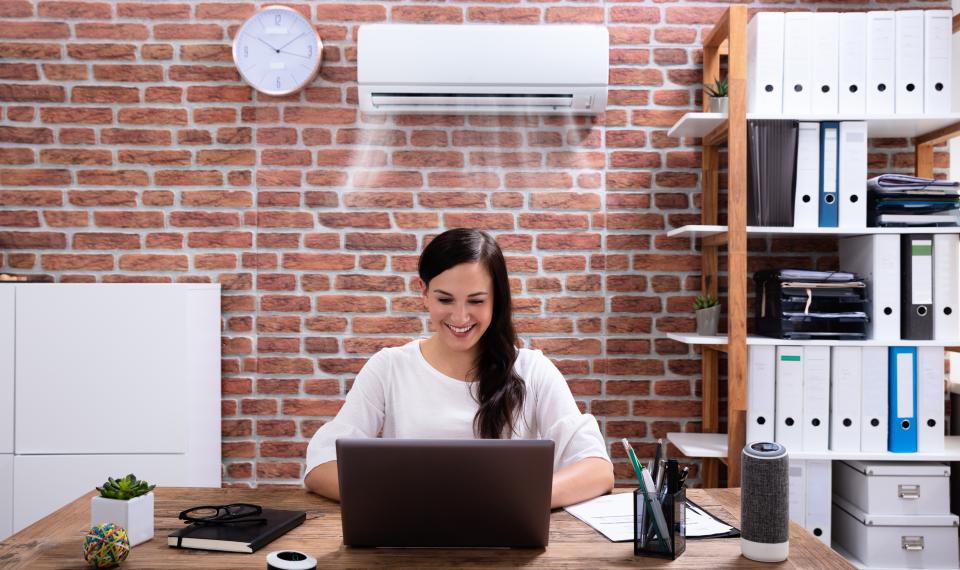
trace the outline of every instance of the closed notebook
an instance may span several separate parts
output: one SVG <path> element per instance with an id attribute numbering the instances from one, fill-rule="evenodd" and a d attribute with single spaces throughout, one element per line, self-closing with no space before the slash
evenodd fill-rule
<path id="1" fill-rule="evenodd" d="M 300 511 L 290 511 L 264 508 L 258 516 L 267 519 L 266 523 L 213 525 L 207 524 L 191 524 L 168 535 L 168 546 L 175 547 L 247 553 L 252 553 L 304 522 L 307 513 Z"/>

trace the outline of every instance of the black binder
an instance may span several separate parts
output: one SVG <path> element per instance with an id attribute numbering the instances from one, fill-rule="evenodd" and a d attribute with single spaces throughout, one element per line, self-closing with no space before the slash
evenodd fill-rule
<path id="1" fill-rule="evenodd" d="M 747 224 L 753 226 L 778 226 L 792 227 L 794 223 L 794 200 L 796 180 L 796 164 L 799 127 L 799 122 L 795 120 L 748 120 L 747 125 L 748 140 L 747 181 L 748 212 Z"/>
<path id="2" fill-rule="evenodd" d="M 901 239 L 901 338 L 905 340 L 932 340 L 934 327 L 933 304 L 933 252 L 934 242 L 932 234 L 904 234 Z"/>

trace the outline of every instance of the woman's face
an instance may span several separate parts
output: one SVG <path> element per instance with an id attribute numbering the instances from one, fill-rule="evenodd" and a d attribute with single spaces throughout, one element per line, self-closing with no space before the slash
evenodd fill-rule
<path id="1" fill-rule="evenodd" d="M 463 263 L 446 270 L 433 278 L 423 294 L 430 321 L 437 331 L 437 335 L 442 344 L 452 351 L 471 351 L 490 325 L 493 312 L 493 294 L 492 279 L 486 268 L 481 263 Z"/>

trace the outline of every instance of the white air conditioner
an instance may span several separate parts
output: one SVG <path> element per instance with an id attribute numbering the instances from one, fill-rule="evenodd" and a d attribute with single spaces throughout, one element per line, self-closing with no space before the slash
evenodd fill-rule
<path id="1" fill-rule="evenodd" d="M 606 27 L 590 25 L 438 25 L 375 24 L 361 26 L 358 35 L 358 78 L 360 111 L 376 114 L 404 113 L 566 114 L 600 115 L 606 108 L 608 76 L 609 39 Z"/>

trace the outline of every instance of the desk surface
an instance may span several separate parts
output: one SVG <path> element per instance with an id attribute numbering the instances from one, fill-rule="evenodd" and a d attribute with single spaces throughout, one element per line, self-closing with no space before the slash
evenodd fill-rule
<path id="1" fill-rule="evenodd" d="M 388 565 L 423 568 L 454 567 L 497 567 L 558 568 L 663 566 L 669 564 L 663 560 L 633 557 L 631 543 L 612 543 L 589 527 L 562 510 L 552 513 L 549 546 L 545 549 L 364 549 L 343 547 L 339 505 L 300 489 L 266 489 L 158 488 L 155 493 L 155 538 L 135 547 L 120 569 L 211 568 L 266 568 L 265 555 L 272 550 L 297 549 L 316 557 L 320 568 L 356 568 Z M 305 510 L 308 516 L 305 523 L 252 555 L 170 548 L 166 544 L 166 535 L 184 524 L 176 518 L 180 511 L 199 504 L 226 504 L 235 502 L 250 502 L 269 507 Z M 87 568 L 81 556 L 82 537 L 88 529 L 90 493 L 0 543 L 0 568 Z M 684 554 L 669 566 L 682 568 L 772 567 L 745 559 L 740 554 L 739 539 L 690 540 Z M 790 560 L 778 566 L 784 568 L 853 568 L 845 560 L 796 524 L 790 523 Z M 739 525 L 739 489 L 689 489 L 690 498 L 728 522 Z"/>

